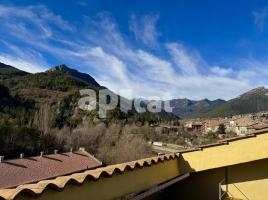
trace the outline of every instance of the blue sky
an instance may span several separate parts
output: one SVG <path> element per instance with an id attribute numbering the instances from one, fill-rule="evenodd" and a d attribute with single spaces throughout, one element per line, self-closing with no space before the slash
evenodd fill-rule
<path id="1" fill-rule="evenodd" d="M 91 0 L 66 1 L 62 0 L 52 1 L 13 1 L 5 0 L 0 2 L 0 61 L 33 73 L 44 71 L 55 65 L 63 63 L 71 67 L 90 74 L 101 84 L 126 97 L 163 98 L 161 99 L 180 98 L 201 99 L 205 98 L 214 99 L 220 98 L 225 99 L 233 98 L 241 93 L 258 86 L 268 86 L 268 1 L 236 0 L 173 0 L 158 1 L 148 0 L 115 0 L 111 1 Z"/>

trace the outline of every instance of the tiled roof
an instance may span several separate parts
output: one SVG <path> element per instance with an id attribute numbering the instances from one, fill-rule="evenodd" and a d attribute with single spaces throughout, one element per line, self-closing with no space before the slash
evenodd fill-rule
<path id="1" fill-rule="evenodd" d="M 250 126 L 256 124 L 257 124 L 257 122 L 253 120 L 249 117 L 244 117 L 236 119 L 233 121 L 237 124 L 236 125 L 241 127 L 241 126 L 245 127 Z"/>
<path id="2" fill-rule="evenodd" d="M 268 128 L 268 124 L 261 122 L 257 122 L 259 123 L 250 126 L 247 128 L 251 128 L 257 130 L 267 129 Z"/>
<path id="3" fill-rule="evenodd" d="M 3 161 L 0 165 L 0 188 L 9 188 L 18 186 L 22 184 L 29 183 L 37 182 L 42 180 L 54 178 L 60 176 L 71 174 L 76 172 L 80 172 L 94 168 L 99 167 L 103 164 L 91 155 L 85 151 L 76 151 L 78 152 L 73 152 L 57 154 L 45 155 L 41 157 L 32 157 L 20 159 L 9 160 Z"/>
<path id="4" fill-rule="evenodd" d="M 220 121 L 217 119 L 210 119 L 212 120 L 207 120 L 206 122 L 206 126 L 209 127 L 216 127 L 220 125 Z"/>
<path id="5" fill-rule="evenodd" d="M 157 163 L 166 161 L 168 160 L 177 158 L 180 155 L 176 154 L 171 154 L 169 155 L 165 155 L 156 157 L 148 158 L 130 162 L 120 164 L 112 165 L 106 167 L 98 168 L 94 170 L 88 170 L 84 172 L 80 173 L 75 173 L 71 175 L 67 176 L 63 176 L 48 180 L 44 180 L 34 184 L 29 184 L 21 185 L 16 188 L 12 189 L 4 189 L 0 190 L 0 199 L 13 199 L 20 193 L 24 191 L 32 192 L 34 194 L 41 194 L 44 190 L 50 186 L 54 186 L 52 188 L 62 189 L 69 183 L 73 181 L 79 183 L 83 183 L 84 181 L 92 179 L 97 180 L 103 176 L 110 176 L 117 172 L 123 173 L 128 170 L 132 170 L 136 168 L 141 168 L 146 166 L 150 166 Z"/>
<path id="6" fill-rule="evenodd" d="M 268 133 L 268 129 L 263 129 L 247 135 L 228 139 L 222 140 L 217 143 L 206 145 L 200 146 L 192 149 L 181 151 L 178 153 L 149 158 L 139 160 L 125 163 L 108 166 L 106 167 L 98 168 L 94 170 L 87 170 L 81 173 L 76 173 L 66 176 L 61 176 L 54 179 L 44 180 L 34 184 L 27 184 L 21 185 L 13 189 L 0 189 L 0 199 L 6 199 L 10 200 L 15 198 L 19 194 L 26 191 L 35 194 L 40 194 L 50 186 L 50 188 L 62 189 L 70 182 L 74 181 L 78 183 L 82 183 L 87 180 L 97 180 L 104 176 L 112 176 L 115 172 L 123 173 L 129 170 L 133 170 L 137 168 L 141 168 L 145 166 L 151 166 L 152 164 L 156 164 L 160 162 L 167 160 L 178 158 L 180 154 L 195 151 L 200 151 L 205 148 L 210 148 L 216 146 L 224 145 L 228 145 L 229 142 L 254 137 L 259 134 L 263 134 Z"/>

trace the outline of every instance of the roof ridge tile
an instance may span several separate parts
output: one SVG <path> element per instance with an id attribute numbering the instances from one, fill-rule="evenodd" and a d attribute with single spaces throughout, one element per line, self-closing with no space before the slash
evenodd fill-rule
<path id="1" fill-rule="evenodd" d="M 75 173 L 68 176 L 61 176 L 54 179 L 47 180 L 43 180 L 37 183 L 33 184 L 29 184 L 21 185 L 13 189 L 0 189 L 0 198 L 7 199 L 13 199 L 19 194 L 24 191 L 29 191 L 35 194 L 41 194 L 49 185 L 53 185 L 56 188 L 63 189 L 69 182 L 74 181 L 80 184 L 84 182 L 88 177 L 92 177 L 96 180 L 100 179 L 105 173 L 111 176 L 117 171 L 122 173 L 129 169 L 141 168 L 147 166 L 151 166 L 151 165 L 177 158 L 179 157 L 179 154 L 175 154 L 171 154 L 155 157 L 147 158 L 130 162 L 112 165 L 92 170 L 88 170 L 84 172 L 80 173 Z"/>

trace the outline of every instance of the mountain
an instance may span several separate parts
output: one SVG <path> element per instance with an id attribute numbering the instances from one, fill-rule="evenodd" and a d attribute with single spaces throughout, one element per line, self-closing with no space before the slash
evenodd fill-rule
<path id="1" fill-rule="evenodd" d="M 245 93 L 240 95 L 240 96 L 237 97 L 241 99 L 249 98 L 255 95 L 263 95 L 267 96 L 268 94 L 268 89 L 266 89 L 266 88 L 262 86 L 263 87 L 258 87 L 251 90 Z"/>
<path id="2" fill-rule="evenodd" d="M 15 120 L 18 126 L 36 127 L 41 131 L 46 133 L 51 127 L 61 127 L 65 125 L 73 123 L 74 120 L 77 126 L 81 122 L 82 116 L 76 116 L 77 104 L 79 97 L 80 99 L 79 91 L 80 89 L 89 88 L 95 89 L 99 84 L 92 85 L 85 82 L 85 81 L 68 74 L 57 70 L 32 74 L 22 71 L 12 66 L 1 64 L 0 73 L 1 74 L 0 83 L 1 88 L 7 88 L 9 96 L 3 96 L 0 100 L 0 102 L 5 103 L 0 105 L 0 117 Z M 7 92 L 3 93 L 7 95 Z"/>
<path id="3" fill-rule="evenodd" d="M 79 72 L 78 70 L 72 69 L 63 64 L 56 66 L 45 72 L 33 74 L 28 73 L 6 64 L 0 63 L 0 85 L 3 85 L 8 88 L 9 92 L 13 99 L 21 101 L 31 105 L 27 107 L 33 108 L 35 107 L 37 111 L 42 107 L 44 103 L 48 105 L 49 109 L 52 109 L 51 115 L 55 115 L 51 118 L 60 118 L 61 120 L 54 122 L 63 125 L 72 118 L 73 118 L 76 112 L 77 102 L 79 97 L 79 90 L 89 88 L 93 89 L 98 92 L 100 89 L 105 88 L 98 83 L 93 77 L 88 74 Z M 226 101 L 219 99 L 212 101 L 205 99 L 199 101 L 186 99 L 174 99 L 169 102 L 173 108 L 173 115 L 183 118 L 196 117 L 211 117 L 228 116 L 232 115 L 250 113 L 268 110 L 268 90 L 264 87 L 260 87 L 249 91 L 233 99 Z M 162 112 L 157 116 L 161 118 L 164 117 L 173 118 L 172 114 Z M 121 104 L 127 108 L 127 106 L 131 101 L 121 97 Z M 136 113 L 132 109 L 131 113 Z M 146 101 L 144 100 L 144 104 L 146 105 Z M 33 124 L 34 119 L 32 119 Z"/>
<path id="4" fill-rule="evenodd" d="M 134 140 L 135 144 L 134 148 L 144 146 L 144 152 L 148 147 L 147 142 L 154 133 L 154 129 L 147 125 L 158 123 L 163 120 L 170 122 L 177 119 L 172 113 L 137 113 L 133 108 L 133 101 L 120 97 L 120 102 L 125 108 L 130 103 L 130 111 L 124 112 L 118 107 L 108 111 L 106 119 L 100 119 L 98 113 L 98 108 L 91 111 L 86 111 L 79 108 L 78 101 L 83 100 L 89 101 L 87 97 L 82 99 L 79 90 L 84 89 L 94 89 L 98 97 L 100 89 L 105 88 L 101 86 L 89 75 L 70 68 L 65 65 L 59 65 L 47 71 L 33 74 L 24 72 L 12 66 L 9 66 L 1 63 L 0 72 L 1 76 L 0 81 L 0 152 L 7 158 L 16 158 L 19 152 L 23 152 L 27 156 L 37 155 L 40 151 L 51 152 L 55 149 L 62 151 L 72 148 L 77 148 L 81 146 L 86 146 L 87 150 L 102 157 L 104 157 L 111 148 L 122 149 L 122 143 L 127 146 L 122 151 L 128 150 Z M 116 150 L 114 155 L 123 155 Z M 133 129 L 131 125 L 136 126 Z M 112 159 L 109 156 L 108 161 Z"/>
<path id="5" fill-rule="evenodd" d="M 3 63 L 0 62 L 0 79 L 4 79 L 20 76 L 24 76 L 30 74 L 26 72 L 18 69 L 9 65 L 7 65 Z"/>
<path id="6" fill-rule="evenodd" d="M 76 126 L 83 122 L 85 120 L 91 120 L 97 117 L 97 112 L 93 111 L 90 115 L 88 112 L 78 109 L 78 102 L 81 97 L 79 93 L 80 89 L 94 89 L 98 95 L 99 90 L 105 88 L 96 82 L 96 81 L 93 77 L 89 75 L 70 68 L 65 65 L 59 65 L 47 71 L 34 74 L 24 72 L 14 67 L 2 64 L 0 70 L 5 68 L 5 78 L 0 79 L 0 84 L 8 89 L 8 92 L 12 98 L 16 99 L 23 103 L 19 105 L 30 105 L 25 110 L 31 107 L 31 111 L 26 115 L 28 116 L 27 121 L 32 126 L 41 127 L 42 130 L 47 130 L 51 127 Z M 130 118 L 138 113 L 130 106 L 130 110 L 123 113 L 118 109 L 118 111 L 114 116 L 111 112 L 109 116 L 109 120 L 116 119 L 117 115 L 120 119 L 125 118 Z M 132 105 L 132 101 L 125 98 L 120 98 L 120 103 L 124 109 L 127 109 L 129 104 Z M 4 109 L 7 110 L 13 110 L 4 114 L 9 115 L 14 109 L 14 117 L 19 116 L 21 117 L 17 108 L 13 108 L 13 105 L 6 105 L 11 109 Z M 175 118 L 174 114 L 167 113 L 161 113 L 161 117 L 157 114 L 157 118 L 165 117 L 170 118 Z M 23 118 L 21 121 L 25 121 Z"/>
<path id="7" fill-rule="evenodd" d="M 53 72 L 57 71 L 63 74 L 66 74 L 74 77 L 80 80 L 85 82 L 87 84 L 93 87 L 98 88 L 100 87 L 100 83 L 99 85 L 94 78 L 88 74 L 79 72 L 78 70 L 72 69 L 63 64 L 61 65 L 55 66 L 55 67 L 47 71 L 49 74 L 49 72 Z"/>
<path id="8" fill-rule="evenodd" d="M 199 116 L 206 117 L 222 117 L 235 115 L 240 114 L 254 113 L 262 111 L 268 111 L 268 89 L 264 87 L 258 87 L 238 96 L 239 97 L 230 100 L 219 106 L 209 109 L 207 112 L 203 113 L 199 113 Z"/>
<path id="9" fill-rule="evenodd" d="M 204 113 L 208 111 L 209 109 L 214 108 L 218 106 L 222 105 L 226 102 L 223 100 L 219 99 L 212 101 L 205 99 L 197 101 L 191 100 L 184 98 L 186 99 L 176 99 L 170 100 L 170 104 L 172 108 L 173 106 L 173 112 L 176 116 L 183 117 L 190 117 L 200 113 Z"/>
<path id="10" fill-rule="evenodd" d="M 195 101 L 187 99 L 174 99 L 170 101 L 171 107 L 173 107 L 173 113 L 177 116 L 184 118 L 191 118 L 202 117 L 206 118 L 211 117 L 223 117 L 241 114 L 254 113 L 262 111 L 268 111 L 268 89 L 264 87 L 258 87 L 240 95 L 237 97 L 228 101 L 226 101 L 219 99 L 212 101 L 205 99 L 199 101 Z"/>

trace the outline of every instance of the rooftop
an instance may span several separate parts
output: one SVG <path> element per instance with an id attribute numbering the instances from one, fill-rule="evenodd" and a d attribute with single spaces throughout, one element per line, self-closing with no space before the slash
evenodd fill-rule
<path id="1" fill-rule="evenodd" d="M 87 170 L 80 173 L 75 173 L 64 176 L 59 176 L 53 179 L 47 179 L 31 184 L 23 184 L 15 188 L 9 189 L 0 189 L 0 199 L 14 199 L 25 192 L 35 195 L 54 194 L 55 198 L 64 196 L 65 198 L 72 194 L 75 196 L 72 189 L 85 188 L 84 199 L 87 199 L 89 194 L 98 197 L 103 196 L 107 199 L 110 197 L 115 197 L 135 191 L 139 192 L 166 181 L 188 173 L 195 173 L 208 170 L 245 163 L 268 158 L 267 147 L 268 129 L 263 129 L 247 135 L 223 140 L 215 144 L 205 145 L 173 154 L 143 159 L 126 163 L 118 164 L 92 170 Z M 74 183 L 77 183 L 75 188 L 66 187 Z M 45 191 L 50 191 L 51 188 L 56 191 L 52 193 L 45 193 Z M 251 152 L 246 147 L 252 146 Z M 85 182 L 90 182 L 93 184 L 81 184 Z M 63 196 L 66 192 L 68 195 Z"/>
<path id="2" fill-rule="evenodd" d="M 81 150 L 80 151 L 64 153 L 45 155 L 37 157 L 30 157 L 19 159 L 9 160 L 5 160 L 0 163 L 0 188 L 10 188 L 18 186 L 22 184 L 31 183 L 37 182 L 45 179 L 49 179 L 61 176 L 84 171 L 89 169 L 93 169 L 101 166 L 102 164 L 101 162 L 85 151 Z"/>
<path id="3" fill-rule="evenodd" d="M 220 125 L 220 121 L 217 119 L 211 119 L 206 121 L 206 126 L 209 127 L 216 127 Z"/>

